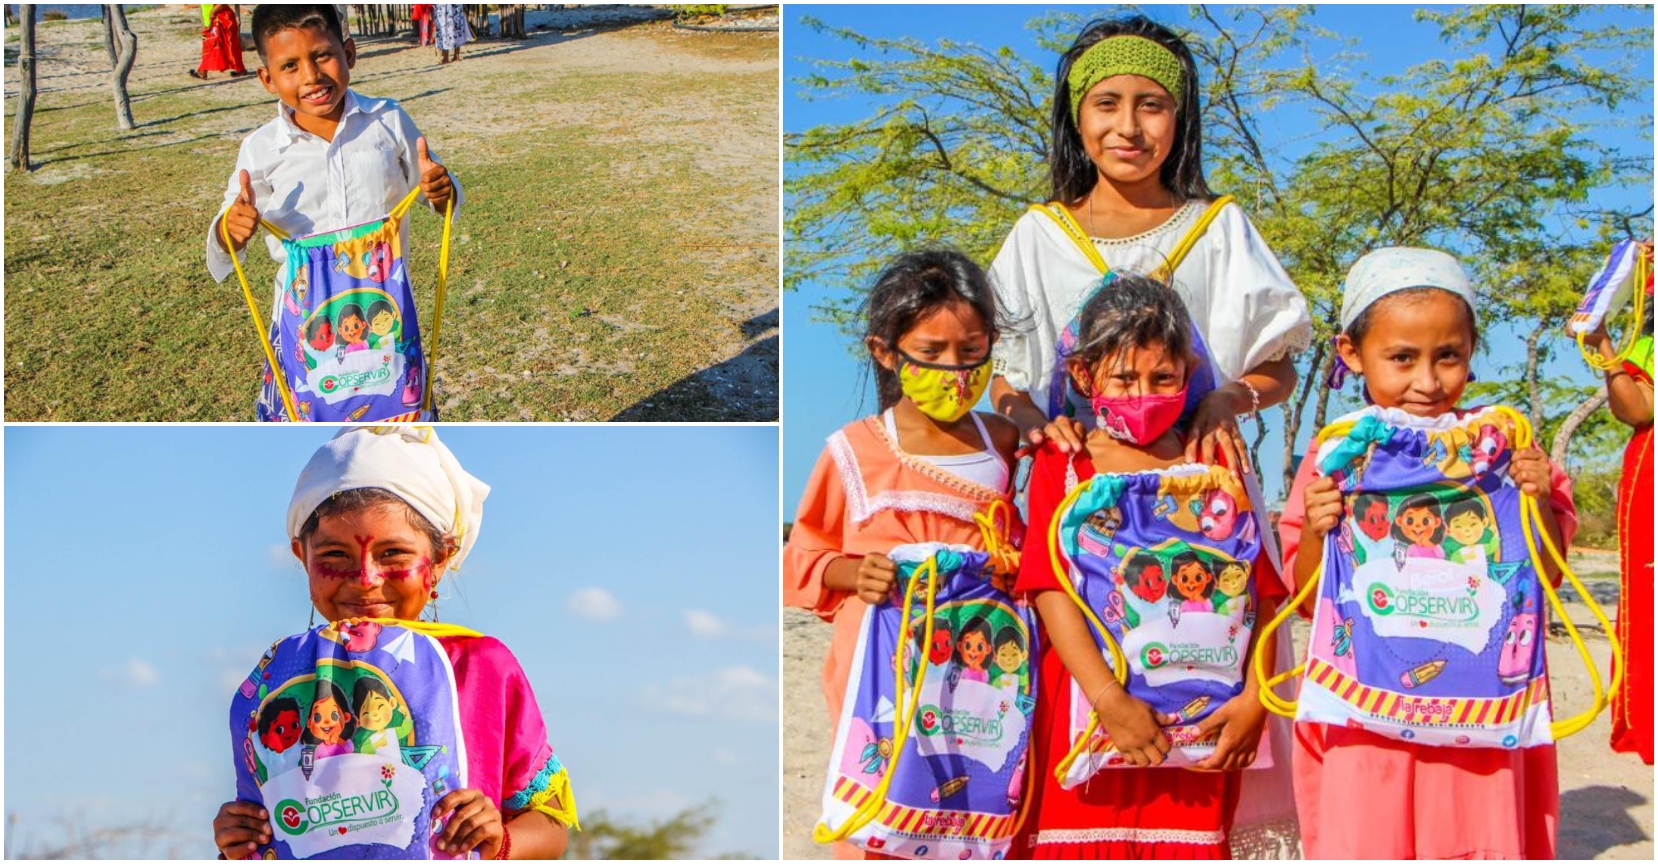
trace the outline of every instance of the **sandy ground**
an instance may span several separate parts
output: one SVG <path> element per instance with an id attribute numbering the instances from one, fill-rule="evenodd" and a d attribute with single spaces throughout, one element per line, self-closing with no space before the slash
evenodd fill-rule
<path id="1" fill-rule="evenodd" d="M 602 120 L 647 112 L 653 121 L 630 129 L 631 141 L 644 146 L 682 143 L 687 129 L 712 130 L 698 155 L 699 170 L 728 178 L 721 191 L 746 190 L 717 226 L 705 226 L 684 246 L 684 258 L 710 265 L 734 299 L 722 301 L 728 325 L 690 340 L 713 360 L 694 377 L 697 384 L 732 407 L 733 419 L 764 421 L 779 418 L 779 277 L 770 266 L 756 274 L 755 262 L 777 263 L 779 132 L 774 112 L 754 111 L 754 122 L 732 122 L 725 106 L 688 100 L 668 104 L 635 105 L 612 99 L 537 104 L 537 113 L 606 128 Z M 713 40 L 778 41 L 776 9 L 744 10 L 698 22 L 707 27 L 751 28 L 758 32 L 707 33 L 675 28 L 667 6 L 599 4 L 526 12 L 527 41 L 484 39 L 466 46 L 454 80 L 420 95 L 419 114 L 424 131 L 454 150 L 464 148 L 472 160 L 509 159 L 496 144 L 528 129 L 531 116 L 518 101 L 522 79 L 638 73 L 641 56 L 710 78 L 776 70 L 776 49 L 728 56 L 696 48 Z M 188 141 L 203 132 L 236 142 L 268 117 L 269 108 L 245 109 L 250 92 L 262 97 L 256 81 L 235 81 L 217 72 L 205 86 L 184 76 L 200 59 L 200 41 L 187 30 L 197 7 L 168 6 L 128 13 L 142 49 L 129 78 L 129 90 L 138 95 L 193 87 L 205 119 L 199 131 L 159 133 Z M 104 98 L 110 89 L 109 67 L 97 18 L 53 24 L 37 32 L 38 92 Z M 432 50 L 413 50 L 407 37 L 360 36 L 353 86 L 373 93 L 377 79 L 438 71 Z M 19 183 L 53 184 L 83 179 L 91 170 L 85 161 L 47 162 Z M 669 420 L 645 403 L 613 418 L 581 416 L 561 419 Z M 13 71 L 17 49 L 14 36 L 6 44 L 8 104 L 18 96 Z M 242 26 L 250 73 L 256 63 L 247 13 Z M 36 162 L 54 143 L 36 134 Z M 487 382 L 463 380 L 455 389 L 483 386 Z M 133 97 L 134 113 L 143 114 L 143 96 Z M 460 85 L 483 80 L 493 82 L 486 88 Z M 462 230 L 455 243 L 463 247 L 470 239 Z M 615 326 L 625 331 L 633 322 L 618 321 Z"/>
<path id="2" fill-rule="evenodd" d="M 1559 744 L 1561 807 L 1558 852 L 1561 859 L 1653 860 L 1653 770 L 1632 756 L 1608 750 L 1609 713 L 1603 713 L 1589 728 Z M 809 613 L 789 608 L 783 614 L 784 694 L 784 858 L 789 859 L 829 859 L 829 847 L 816 845 L 809 836 L 819 814 L 822 785 L 832 743 L 832 728 L 823 703 L 821 672 L 832 629 Z M 1586 704 L 1591 692 L 1588 674 L 1568 639 L 1552 635 L 1547 645 L 1556 704 L 1575 709 Z M 1564 593 L 1573 622 L 1585 628 L 1586 641 L 1603 675 L 1609 664 L 1609 645 L 1586 606 Z M 1610 617 L 1616 610 L 1615 582 L 1599 582 L 1589 585 Z M 1574 567 L 1584 571 L 1616 569 L 1614 557 L 1588 565 L 1574 558 Z M 1298 645 L 1305 645 L 1306 626 L 1296 631 Z"/>

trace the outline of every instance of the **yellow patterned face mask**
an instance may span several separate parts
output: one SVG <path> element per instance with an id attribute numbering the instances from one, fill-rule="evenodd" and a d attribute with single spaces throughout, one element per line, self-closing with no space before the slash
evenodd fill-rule
<path id="1" fill-rule="evenodd" d="M 919 361 L 898 350 L 900 360 L 898 371 L 902 392 L 927 416 L 944 423 L 952 423 L 966 415 L 984 394 L 991 377 L 991 361 L 988 357 L 978 364 L 956 365 L 933 364 Z"/>

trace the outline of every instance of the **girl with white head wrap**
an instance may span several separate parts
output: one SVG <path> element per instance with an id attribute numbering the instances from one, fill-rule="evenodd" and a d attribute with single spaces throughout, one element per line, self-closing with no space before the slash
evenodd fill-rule
<path id="1" fill-rule="evenodd" d="M 301 529 L 317 507 L 339 492 L 364 488 L 383 489 L 399 497 L 445 535 L 453 538 L 455 549 L 448 562 L 448 569 L 458 569 L 476 540 L 489 487 L 465 471 L 431 426 L 363 426 L 343 428 L 334 438 L 315 452 L 299 476 L 287 514 L 287 529 L 289 538 L 298 540 Z"/>
<path id="2" fill-rule="evenodd" d="M 427 566 L 431 598 L 444 571 L 462 565 L 476 541 L 490 487 L 468 473 L 431 427 L 411 426 L 346 427 L 313 454 L 297 480 L 287 513 L 287 532 L 310 577 L 313 603 L 332 620 L 347 617 L 395 617 L 403 627 L 426 627 L 449 658 L 464 745 L 466 787 L 449 791 L 436 804 L 444 828 L 432 841 L 440 855 L 509 858 L 557 858 L 563 854 L 570 829 L 578 827 L 575 802 L 567 771 L 547 741 L 547 730 L 527 676 L 514 656 L 499 640 L 454 626 L 413 623 L 427 594 L 414 592 L 410 578 Z M 225 858 L 243 858 L 271 839 L 269 815 L 255 802 L 239 801 L 224 804 L 215 820 L 215 840 Z M 383 568 L 375 537 L 354 537 L 361 548 L 341 555 L 338 531 L 389 520 L 395 531 L 391 558 L 414 558 L 410 548 L 426 545 L 409 538 L 408 529 L 442 543 L 414 569 Z M 354 496 L 355 490 L 378 490 L 409 506 L 402 516 L 382 512 L 391 499 Z"/>

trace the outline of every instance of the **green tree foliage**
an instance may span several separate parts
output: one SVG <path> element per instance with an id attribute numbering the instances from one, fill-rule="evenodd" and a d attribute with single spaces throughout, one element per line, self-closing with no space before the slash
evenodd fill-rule
<path id="1" fill-rule="evenodd" d="M 582 819 L 582 830 L 571 833 L 566 858 L 572 859 L 643 860 L 664 860 L 702 857 L 700 847 L 709 830 L 716 823 L 719 806 L 717 801 L 711 800 L 681 811 L 666 819 L 639 825 L 621 821 L 600 808 Z M 742 857 L 728 854 L 716 857 L 731 858 Z"/>
<path id="2" fill-rule="evenodd" d="M 1588 26 L 1595 9 L 1579 6 L 1464 6 L 1416 13 L 1439 31 L 1439 57 L 1388 75 L 1357 71 L 1357 43 L 1318 27 L 1313 7 L 1193 7 L 1184 36 L 1197 58 L 1204 83 L 1205 160 L 1212 187 L 1237 196 L 1309 301 L 1318 336 L 1299 362 L 1302 384 L 1285 405 L 1285 467 L 1302 426 L 1326 422 L 1331 393 L 1317 384 L 1332 365 L 1330 346 L 1345 269 L 1365 251 L 1389 245 L 1429 245 L 1459 253 L 1484 289 L 1478 312 L 1486 331 L 1501 322 L 1522 322 L 1530 339 L 1519 400 L 1542 430 L 1582 402 L 1545 400 L 1541 366 L 1611 238 L 1651 231 L 1651 209 L 1631 214 L 1599 206 L 1597 192 L 1652 187 L 1651 153 L 1618 153 L 1600 142 L 1596 132 L 1618 122 L 1651 131 L 1651 116 L 1625 117 L 1618 112 L 1649 84 L 1651 27 Z M 868 274 L 892 253 L 930 241 L 951 242 L 987 264 L 1024 206 L 1046 197 L 1045 153 L 1053 63 L 1088 16 L 1065 13 L 1029 22 L 1047 56 L 1032 61 L 1005 47 L 870 38 L 846 29 L 830 30 L 855 48 L 856 59 L 824 62 L 801 80 L 807 98 L 874 97 L 882 105 L 870 117 L 788 135 L 788 288 L 809 282 L 849 287 L 854 293 L 825 316 L 844 323 Z M 1275 141 L 1271 125 L 1281 111 L 1305 112 L 1320 130 L 1307 140 Z"/>

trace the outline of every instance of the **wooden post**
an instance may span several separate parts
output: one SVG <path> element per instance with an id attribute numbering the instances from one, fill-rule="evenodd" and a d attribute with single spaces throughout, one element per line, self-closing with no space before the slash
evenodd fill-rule
<path id="1" fill-rule="evenodd" d="M 26 171 L 30 168 L 29 146 L 30 125 L 36 97 L 35 32 L 34 4 L 18 4 L 18 18 L 20 26 L 20 40 L 18 62 L 20 98 L 16 114 L 9 157 L 11 170 Z"/>
<path id="2" fill-rule="evenodd" d="M 135 61 L 137 46 L 137 38 L 128 25 L 124 9 L 119 3 L 105 6 L 112 21 L 118 56 L 112 79 L 117 127 L 121 130 L 132 130 L 134 126 L 127 87 L 127 81 Z"/>

